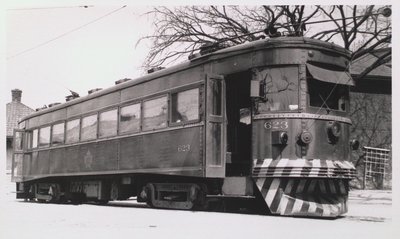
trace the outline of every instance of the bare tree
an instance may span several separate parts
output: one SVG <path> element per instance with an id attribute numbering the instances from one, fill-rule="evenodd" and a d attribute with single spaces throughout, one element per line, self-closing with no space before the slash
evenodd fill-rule
<path id="1" fill-rule="evenodd" d="M 391 149 L 391 98 L 389 95 L 379 94 L 352 93 L 351 98 L 351 117 L 352 121 L 351 134 L 356 135 L 362 146 L 363 145 L 367 145 L 373 147 Z M 358 152 L 360 157 L 362 152 Z M 359 162 L 355 162 L 356 166 Z"/>
<path id="2" fill-rule="evenodd" d="M 382 94 L 351 93 L 351 118 L 352 120 L 351 135 L 359 140 L 361 146 L 362 145 L 379 148 L 391 149 L 392 142 L 391 131 L 391 96 Z M 357 167 L 358 171 L 357 179 L 352 182 L 352 186 L 360 188 L 363 182 L 364 175 L 363 174 L 364 166 L 363 162 L 364 156 L 363 150 L 361 148 L 356 151 L 353 151 L 352 159 L 355 166 Z M 390 156 L 388 163 L 385 167 L 385 171 L 388 172 L 385 176 L 386 185 L 390 187 L 392 178 L 391 175 L 392 169 L 391 158 Z M 370 183 L 374 183 L 373 179 Z M 379 185 L 375 185 L 376 188 Z"/>
<path id="3" fill-rule="evenodd" d="M 144 66 L 149 67 L 159 66 L 173 62 L 196 51 L 204 44 L 217 44 L 225 46 L 235 45 L 265 37 L 267 35 L 276 36 L 282 33 L 289 35 L 302 35 L 326 41 L 334 40 L 345 48 L 353 51 L 352 59 L 354 60 L 374 50 L 389 45 L 391 38 L 391 23 L 389 19 L 377 14 L 382 11 L 384 7 L 366 6 L 295 6 L 206 6 L 156 7 L 146 14 L 154 18 L 154 26 L 155 32 L 151 35 L 141 38 L 138 42 L 150 39 L 151 47 Z M 360 75 L 363 76 L 380 65 L 391 60 L 391 52 L 382 56 Z M 312 23 L 317 20 L 325 20 L 323 30 Z"/>
<path id="4" fill-rule="evenodd" d="M 383 6 L 378 8 L 372 5 L 370 6 L 340 6 L 318 7 L 325 17 L 331 20 L 333 24 L 326 25 L 324 30 L 316 33 L 310 37 L 322 40 L 329 41 L 337 36 L 340 38 L 342 47 L 352 51 L 351 61 L 353 61 L 377 49 L 389 46 L 391 39 L 391 23 L 390 18 L 385 17 L 389 15 L 390 8 Z M 369 66 L 362 72 L 358 75 L 358 79 L 360 79 L 379 66 L 388 62 L 391 61 L 391 52 L 387 52 L 379 57 L 374 63 Z"/>
<path id="5" fill-rule="evenodd" d="M 260 26 L 260 22 L 268 22 L 271 18 L 265 14 L 262 7 L 243 8 L 236 6 L 229 7 L 203 6 L 186 6 L 182 7 L 176 7 L 171 9 L 167 7 L 156 7 L 151 11 L 146 14 L 151 16 L 155 19 L 153 20 L 155 31 L 152 35 L 141 38 L 138 43 L 146 39 L 151 41 L 151 47 L 145 63 L 145 67 L 155 66 L 159 66 L 167 62 L 172 62 L 178 59 L 183 55 L 189 54 L 198 49 L 201 45 L 213 42 L 217 42 L 223 39 L 232 38 L 227 44 L 235 45 L 242 43 L 247 40 L 254 40 L 256 37 L 252 34 L 241 37 L 237 36 L 250 33 L 254 31 Z"/>

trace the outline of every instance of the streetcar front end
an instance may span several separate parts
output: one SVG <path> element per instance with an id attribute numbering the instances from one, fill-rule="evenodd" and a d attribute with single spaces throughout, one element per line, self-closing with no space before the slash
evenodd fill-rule
<path id="1" fill-rule="evenodd" d="M 314 48 L 303 49 L 299 51 L 281 51 L 282 55 L 276 54 L 281 61 L 274 64 L 253 69 L 252 86 L 253 105 L 252 154 L 253 159 L 252 172 L 255 183 L 272 214 L 296 216 L 337 217 L 347 212 L 347 201 L 349 189 L 349 181 L 355 177 L 355 168 L 351 162 L 351 150 L 357 148 L 357 142 L 350 139 L 349 94 L 353 81 L 348 71 L 348 55 L 331 50 L 323 50 L 320 45 L 318 49 Z M 292 62 L 285 62 L 281 59 L 291 59 Z"/>

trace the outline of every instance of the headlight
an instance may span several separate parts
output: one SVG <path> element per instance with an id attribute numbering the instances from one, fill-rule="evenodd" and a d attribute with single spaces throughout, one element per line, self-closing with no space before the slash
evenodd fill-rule
<path id="1" fill-rule="evenodd" d="M 328 139 L 330 143 L 336 143 L 338 141 L 339 137 L 341 134 L 341 126 L 338 122 L 334 121 L 329 121 L 327 124 L 327 129 Z"/>
<path id="2" fill-rule="evenodd" d="M 286 131 L 272 131 L 271 134 L 271 141 L 273 145 L 286 145 L 288 141 L 288 135 Z"/>
<path id="3" fill-rule="evenodd" d="M 356 139 L 352 139 L 350 142 L 350 146 L 352 149 L 353 150 L 357 150 L 359 148 L 360 144 L 358 140 Z"/>

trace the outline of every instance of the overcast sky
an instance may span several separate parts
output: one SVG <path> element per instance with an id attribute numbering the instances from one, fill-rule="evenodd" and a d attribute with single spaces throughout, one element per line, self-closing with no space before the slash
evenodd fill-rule
<path id="1" fill-rule="evenodd" d="M 93 5 L 86 8 L 75 5 L 64 5 L 59 7 L 39 9 L 34 6 L 7 10 L 6 47 L 6 73 L 7 103 L 11 100 L 11 89 L 17 88 L 23 91 L 22 102 L 34 109 L 54 102 L 64 102 L 69 89 L 77 92 L 82 96 L 86 95 L 88 90 L 95 88 L 105 88 L 114 85 L 114 81 L 124 78 L 135 78 L 143 74 L 143 69 L 140 68 L 148 51 L 146 42 L 141 43 L 135 48 L 136 41 L 141 37 L 151 33 L 151 19 L 143 15 L 149 8 L 144 6 L 100 5 Z"/>
<path id="2" fill-rule="evenodd" d="M 113 85 L 115 81 L 124 78 L 136 78 L 142 75 L 145 70 L 141 68 L 148 50 L 148 42 L 143 42 L 136 47 L 135 45 L 138 39 L 152 32 L 152 19 L 142 15 L 152 7 L 132 5 L 122 8 L 127 2 L 110 0 L 106 1 L 109 5 L 104 5 L 104 1 L 58 1 L 56 6 L 52 1 L 40 0 L 31 1 L 27 0 L 16 1 L 10 1 L 5 12 L 6 26 L 6 61 L 6 85 L 4 93 L 6 102 L 11 102 L 11 89 L 17 88 L 22 90 L 22 102 L 34 109 L 55 102 L 65 102 L 65 96 L 69 94 L 68 88 L 77 92 L 82 96 L 86 95 L 88 90 L 95 88 L 106 88 Z M 152 0 L 141 4 L 156 3 L 161 4 Z M 86 5 L 90 7 L 78 7 Z"/>

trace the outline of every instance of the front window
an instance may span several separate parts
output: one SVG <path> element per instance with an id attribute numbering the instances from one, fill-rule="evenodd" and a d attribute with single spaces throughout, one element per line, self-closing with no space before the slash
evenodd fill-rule
<path id="1" fill-rule="evenodd" d="M 290 67 L 271 68 L 263 69 L 259 69 L 255 71 L 253 77 L 260 82 L 264 86 L 265 98 L 264 102 L 260 102 L 258 106 L 258 110 L 260 113 L 297 111 L 299 109 L 298 96 L 298 67 L 288 66 Z"/>
<path id="2" fill-rule="evenodd" d="M 314 107 L 323 108 L 329 110 L 346 111 L 348 107 L 347 108 L 349 97 L 349 86 L 330 83 L 308 78 L 307 82 L 308 86 L 309 98 L 309 106 Z"/>

